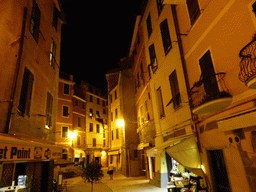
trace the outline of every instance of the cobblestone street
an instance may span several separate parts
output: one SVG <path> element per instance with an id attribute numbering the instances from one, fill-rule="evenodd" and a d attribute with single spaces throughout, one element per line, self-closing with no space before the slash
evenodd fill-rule
<path id="1" fill-rule="evenodd" d="M 94 186 L 94 191 L 92 192 L 153 192 L 151 191 L 158 192 L 165 192 L 168 190 L 164 188 L 159 188 L 150 184 L 149 185 L 149 180 L 145 179 L 145 177 L 126 177 L 118 173 L 114 173 L 114 179 L 110 180 L 108 175 L 107 172 L 107 168 L 103 169 L 104 175 L 104 177 L 100 181 L 95 183 Z M 64 182 L 67 181 L 67 192 L 91 192 L 91 184 L 89 183 L 84 183 L 81 177 L 74 177 L 76 178 L 65 179 Z"/>

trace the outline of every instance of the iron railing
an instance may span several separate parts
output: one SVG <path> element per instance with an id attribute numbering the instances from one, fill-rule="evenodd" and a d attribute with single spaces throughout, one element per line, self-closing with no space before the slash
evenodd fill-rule
<path id="1" fill-rule="evenodd" d="M 256 76 L 256 38 L 255 38 L 249 43 L 240 51 L 239 56 L 241 59 L 239 66 L 240 66 L 239 78 L 240 80 L 241 81 L 245 83 L 249 81 L 251 79 Z"/>
<path id="2" fill-rule="evenodd" d="M 218 91 L 207 93 L 205 90 L 205 81 L 201 76 L 199 81 L 195 83 L 193 87 L 190 90 L 190 104 L 192 109 L 193 109 L 203 104 L 213 100 L 221 98 L 232 97 L 226 85 L 225 84 L 224 77 L 226 73 L 222 73 L 224 72 L 215 74 L 218 86 Z"/>

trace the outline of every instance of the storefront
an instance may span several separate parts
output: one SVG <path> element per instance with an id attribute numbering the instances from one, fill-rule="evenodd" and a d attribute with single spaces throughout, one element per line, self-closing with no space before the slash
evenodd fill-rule
<path id="1" fill-rule="evenodd" d="M 23 188 L 30 189 L 31 192 L 43 192 L 52 191 L 52 187 L 54 170 L 54 159 L 62 159 L 62 148 L 53 145 L 23 140 L 16 138 L 8 136 L 0 136 L 0 191 L 9 191 L 7 190 L 12 189 L 11 191 L 16 191 L 13 189 Z M 21 181 L 21 175 L 24 180 L 23 182 L 18 182 Z"/>
<path id="2" fill-rule="evenodd" d="M 163 180 L 160 182 L 166 182 L 167 191 L 178 192 L 207 192 L 207 185 L 205 179 L 204 173 L 201 168 L 201 158 L 199 153 L 196 139 L 195 135 L 188 135 L 188 136 L 170 139 L 161 146 L 153 148 L 147 151 L 147 155 L 149 158 L 152 157 L 161 158 L 165 153 L 166 161 L 166 171 L 167 169 L 166 179 L 160 178 Z"/>

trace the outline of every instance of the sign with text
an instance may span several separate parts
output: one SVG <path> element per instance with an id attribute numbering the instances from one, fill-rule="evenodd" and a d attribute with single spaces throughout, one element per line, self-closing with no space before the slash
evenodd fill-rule
<path id="1" fill-rule="evenodd" d="M 62 149 L 60 148 L 52 147 L 46 148 L 48 147 L 38 147 L 26 145 L 13 144 L 7 143 L 0 143 L 0 161 L 20 160 L 24 160 L 45 159 L 55 159 L 62 158 Z"/>

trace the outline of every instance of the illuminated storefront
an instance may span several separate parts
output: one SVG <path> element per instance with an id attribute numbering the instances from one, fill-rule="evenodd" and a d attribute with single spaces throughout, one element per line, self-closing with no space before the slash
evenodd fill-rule
<path id="1" fill-rule="evenodd" d="M 0 136 L 0 190 L 4 191 L 8 189 L 8 188 L 13 189 L 18 186 L 18 177 L 21 175 L 25 175 L 26 177 L 25 187 L 30 189 L 32 191 L 51 191 L 54 171 L 54 159 L 62 159 L 62 148 L 53 145 L 40 143 L 36 142 L 27 141 L 12 137 L 8 136 Z"/>

